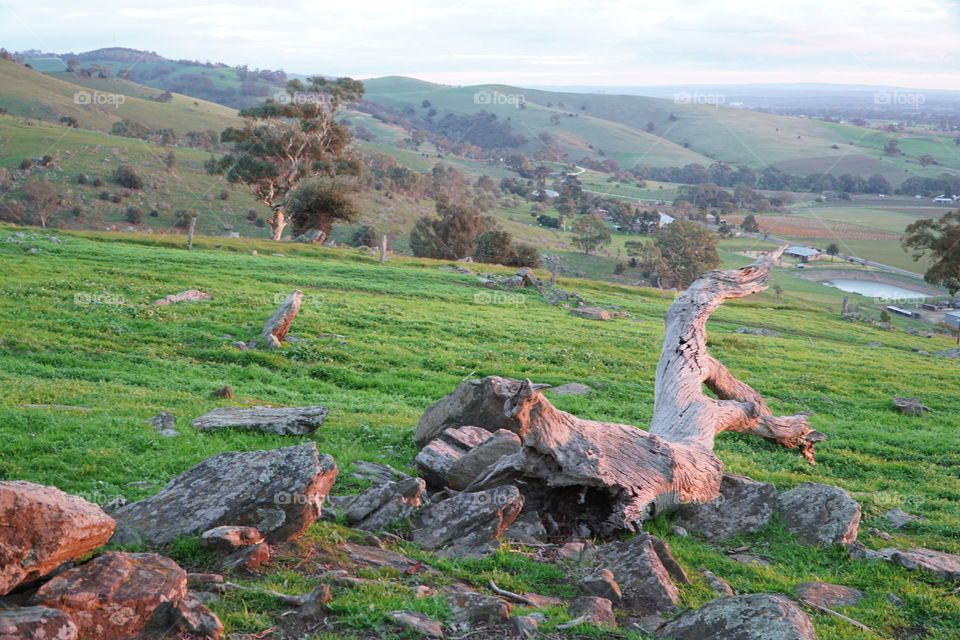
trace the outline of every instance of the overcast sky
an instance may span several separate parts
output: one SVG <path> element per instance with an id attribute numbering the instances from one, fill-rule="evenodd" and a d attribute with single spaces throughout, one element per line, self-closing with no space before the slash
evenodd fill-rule
<path id="1" fill-rule="evenodd" d="M 0 0 L 0 44 L 10 50 L 83 51 L 115 45 L 155 51 L 166 57 L 206 60 L 296 72 L 354 76 L 406 75 L 449 84 L 505 83 L 519 85 L 625 85 L 815 82 L 960 89 L 960 4 L 955 0 L 740 0 L 718 1 L 583 0 L 437 1 L 312 0 L 287 2 L 275 9 L 266 2 L 226 2 L 205 4 L 184 0 L 149 1 L 131 4 L 106 1 Z"/>

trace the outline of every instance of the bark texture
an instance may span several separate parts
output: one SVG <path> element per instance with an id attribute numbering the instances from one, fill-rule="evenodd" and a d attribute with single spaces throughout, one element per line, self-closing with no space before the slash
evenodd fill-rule
<path id="1" fill-rule="evenodd" d="M 293 321 L 299 312 L 303 298 L 303 293 L 299 290 L 295 290 L 285 298 L 264 325 L 261 334 L 261 339 L 265 348 L 270 349 L 279 348 L 286 337 Z"/>

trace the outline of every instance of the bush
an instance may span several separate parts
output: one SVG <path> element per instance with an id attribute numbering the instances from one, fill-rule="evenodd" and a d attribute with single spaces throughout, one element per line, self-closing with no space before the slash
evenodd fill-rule
<path id="1" fill-rule="evenodd" d="M 143 185 L 143 180 L 131 166 L 127 165 L 122 165 L 117 168 L 114 173 L 114 180 L 122 186 L 131 189 L 141 189 Z"/>
<path id="2" fill-rule="evenodd" d="M 99 199 L 105 201 L 110 201 L 111 197 L 110 193 L 106 191 L 102 191 L 98 196 Z"/>
<path id="3" fill-rule="evenodd" d="M 367 225 L 363 225 L 355 231 L 351 239 L 351 245 L 355 247 L 365 246 L 370 247 L 375 247 L 378 241 L 375 229 L 371 226 Z"/>
<path id="4" fill-rule="evenodd" d="M 159 216 L 159 212 L 155 209 L 149 213 L 150 218 L 151 217 L 158 218 Z"/>
<path id="5" fill-rule="evenodd" d="M 134 206 L 130 206 L 126 211 L 126 219 L 128 223 L 135 224 L 142 224 L 142 211 L 138 207 Z"/>
<path id="6" fill-rule="evenodd" d="M 258 228 L 262 228 L 266 226 L 266 222 L 265 219 L 261 218 L 257 218 L 255 224 Z"/>
<path id="7" fill-rule="evenodd" d="M 225 189 L 219 193 L 218 198 L 223 201 L 227 201 L 229 198 L 229 191 Z"/>
<path id="8" fill-rule="evenodd" d="M 33 167 L 33 162 L 31 158 L 26 158 L 20 163 L 19 168 L 22 170 L 28 170 Z"/>
<path id="9" fill-rule="evenodd" d="M 88 184 L 89 180 L 88 176 L 84 173 L 82 173 L 78 175 L 76 183 L 79 185 L 84 185 Z"/>
<path id="10" fill-rule="evenodd" d="M 257 210 L 249 209 L 246 216 L 247 221 L 254 222 L 258 219 L 258 215 L 256 211 Z"/>
<path id="11" fill-rule="evenodd" d="M 92 185 L 95 187 L 102 187 L 104 183 L 102 179 L 103 178 L 97 177 L 93 180 Z"/>

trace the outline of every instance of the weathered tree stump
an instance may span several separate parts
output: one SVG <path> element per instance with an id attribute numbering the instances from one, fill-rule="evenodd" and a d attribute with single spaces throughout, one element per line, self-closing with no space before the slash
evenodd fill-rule
<path id="1" fill-rule="evenodd" d="M 666 331 L 656 377 L 654 415 L 648 432 L 632 426 L 581 419 L 555 408 L 540 392 L 546 385 L 494 377 L 463 383 L 457 390 L 428 409 L 418 425 L 415 441 L 422 448 L 446 428 L 473 425 L 492 431 L 505 428 L 521 436 L 521 452 L 504 457 L 481 473 L 465 490 L 474 492 L 512 483 L 522 491 L 527 509 L 537 510 L 556 535 L 574 532 L 605 536 L 623 529 L 635 530 L 640 523 L 658 513 L 684 504 L 710 501 L 718 496 L 724 466 L 713 450 L 715 436 L 722 431 L 746 432 L 789 448 L 797 448 L 813 464 L 815 443 L 827 437 L 808 426 L 808 412 L 784 417 L 774 417 L 759 393 L 738 379 L 708 352 L 705 325 L 709 316 L 724 300 L 746 296 L 765 289 L 769 270 L 782 252 L 780 248 L 741 270 L 707 272 L 682 293 L 666 313 Z M 704 385 L 717 397 L 706 394 Z"/>
<path id="2" fill-rule="evenodd" d="M 302 304 L 303 294 L 301 290 L 295 290 L 285 298 L 264 325 L 262 330 L 259 344 L 268 350 L 278 348 L 286 337 L 293 321 L 297 315 Z"/>

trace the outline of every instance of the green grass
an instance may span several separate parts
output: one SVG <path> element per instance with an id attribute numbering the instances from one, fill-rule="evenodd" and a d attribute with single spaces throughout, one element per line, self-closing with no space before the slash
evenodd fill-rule
<path id="1" fill-rule="evenodd" d="M 0 242 L 0 386 L 0 478 L 46 483 L 101 503 L 119 495 L 134 500 L 150 495 L 188 467 L 217 452 L 281 447 L 312 438 L 342 469 L 334 492 L 350 492 L 362 487 L 350 474 L 352 460 L 374 460 L 411 470 L 413 429 L 422 410 L 466 379 L 496 374 L 556 384 L 575 381 L 598 385 L 590 396 L 556 398 L 557 407 L 588 418 L 645 426 L 652 414 L 652 385 L 669 293 L 596 282 L 563 279 L 560 284 L 602 304 L 614 303 L 642 320 L 599 323 L 581 320 L 526 291 L 521 305 L 475 305 L 476 278 L 439 271 L 440 262 L 398 258 L 382 266 L 360 252 L 242 240 L 200 237 L 192 253 L 178 248 L 175 239 L 133 234 L 65 233 L 63 246 L 36 240 L 43 252 L 29 255 L 21 246 Z M 845 322 L 808 303 L 764 295 L 724 304 L 710 322 L 711 352 L 765 396 L 776 413 L 812 410 L 812 425 L 832 438 L 819 447 L 818 466 L 756 438 L 724 433 L 716 447 L 728 470 L 788 488 L 806 480 L 836 484 L 854 493 L 865 509 L 864 526 L 886 528 L 879 514 L 895 505 L 928 518 L 897 534 L 896 544 L 960 552 L 960 445 L 954 417 L 960 412 L 960 373 L 952 361 L 915 355 L 910 348 L 950 348 L 947 338 L 926 339 Z M 749 538 L 775 562 L 770 568 L 742 567 L 722 553 L 740 541 L 717 546 L 666 535 L 686 569 L 706 566 L 744 592 L 787 591 L 801 581 L 820 579 L 862 588 L 869 599 L 843 612 L 888 636 L 919 626 L 929 639 L 946 640 L 960 633 L 959 601 L 947 588 L 885 564 L 852 562 L 838 552 L 801 547 L 775 524 Z M 231 431 L 199 433 L 189 421 L 219 405 L 284 404 L 322 404 L 332 409 L 326 425 L 306 439 Z M 554 571 L 504 551 L 485 561 L 433 562 L 444 578 L 495 579 L 503 587 L 567 595 L 570 586 Z M 337 592 L 331 607 L 350 628 L 391 632 L 382 615 L 392 608 L 418 608 L 443 619 L 445 606 L 438 600 L 411 601 L 409 593 L 386 578 L 367 589 Z M 305 340 L 275 352 L 237 351 L 229 342 L 254 336 L 280 295 L 303 288 L 307 301 L 292 330 Z M 215 606 L 231 632 L 256 632 L 271 626 L 279 607 L 273 599 L 236 593 Z M 832 618 L 812 616 L 822 638 L 867 640 L 870 636 Z M 151 299 L 195 287 L 214 295 L 213 301 L 152 308 Z M 915 396 L 935 410 L 921 419 L 904 416 L 890 408 L 891 395 Z M 174 412 L 181 437 L 161 439 L 144 420 L 162 410 Z M 253 582 L 295 594 L 312 586 L 294 574 L 258 578 Z M 194 541 L 179 540 L 170 551 L 188 565 L 204 560 Z M 697 577 L 683 592 L 684 602 L 695 606 L 709 597 Z M 739 326 L 766 327 L 785 336 L 779 339 L 731 333 Z M 19 408 L 18 403 L 86 406 L 92 412 Z M 326 522 L 312 534 L 318 542 L 343 536 Z M 211 392 L 229 383 L 237 399 L 212 399 Z M 908 604 L 898 609 L 884 599 L 891 592 Z M 650 530 L 665 535 L 666 523 L 654 521 Z M 863 533 L 870 547 L 888 544 Z M 148 488 L 129 487 L 132 481 L 149 481 Z M 550 625 L 566 619 L 554 611 Z"/>

